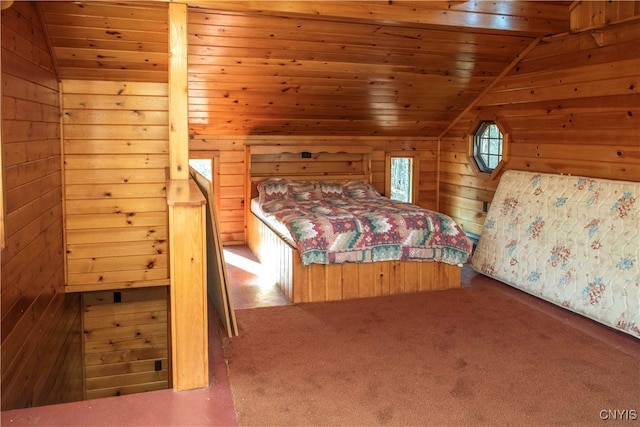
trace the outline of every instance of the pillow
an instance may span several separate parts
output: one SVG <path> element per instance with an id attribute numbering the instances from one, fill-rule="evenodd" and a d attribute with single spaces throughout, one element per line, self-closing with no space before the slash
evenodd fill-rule
<path id="1" fill-rule="evenodd" d="M 259 201 L 260 205 L 275 200 L 282 200 L 291 198 L 290 190 L 289 188 L 292 181 L 282 178 L 270 178 L 256 185 L 259 195 Z"/>
<path id="2" fill-rule="evenodd" d="M 318 185 L 320 189 L 321 195 L 324 198 L 329 199 L 333 199 L 340 198 L 344 197 L 344 188 L 342 182 L 319 182 Z"/>
<path id="3" fill-rule="evenodd" d="M 366 182 L 360 181 L 350 181 L 344 184 L 344 190 L 345 197 L 348 197 L 356 199 L 361 199 L 374 198 L 381 197 L 380 193 L 372 186 Z"/>
<path id="4" fill-rule="evenodd" d="M 292 182 L 289 186 L 289 191 L 293 199 L 297 201 L 309 201 L 318 200 L 322 199 L 322 194 L 319 188 L 316 183 L 312 182 Z"/>

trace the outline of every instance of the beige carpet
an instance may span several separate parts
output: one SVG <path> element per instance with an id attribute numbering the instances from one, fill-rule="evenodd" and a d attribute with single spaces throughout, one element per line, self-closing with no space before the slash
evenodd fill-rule
<path id="1" fill-rule="evenodd" d="M 493 285 L 455 290 L 336 302 L 241 310 L 236 313 L 241 335 L 223 343 L 239 425 L 316 425 L 320 426 L 425 425 L 443 426 L 484 425 L 492 426 L 603 425 L 603 411 L 616 410 L 640 411 L 640 360 L 636 354 L 621 351 L 514 297 Z M 639 342 L 631 337 L 621 337 L 635 346 Z"/>

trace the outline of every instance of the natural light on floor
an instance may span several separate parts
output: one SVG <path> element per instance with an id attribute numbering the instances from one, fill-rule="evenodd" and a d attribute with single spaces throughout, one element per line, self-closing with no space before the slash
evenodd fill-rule
<path id="1" fill-rule="evenodd" d="M 237 254 L 227 249 L 223 249 L 224 259 L 227 264 L 245 271 L 260 277 L 260 286 L 269 287 L 274 285 L 276 281 L 274 272 L 270 269 L 260 263 Z"/>

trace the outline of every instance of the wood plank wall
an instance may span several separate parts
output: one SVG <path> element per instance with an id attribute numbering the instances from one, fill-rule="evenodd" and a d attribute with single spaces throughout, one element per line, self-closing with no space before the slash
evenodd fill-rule
<path id="1" fill-rule="evenodd" d="M 640 25 L 637 21 L 605 28 L 596 33 L 587 32 L 544 40 L 488 93 L 441 140 L 440 208 L 461 223 L 466 230 L 480 234 L 484 221 L 483 202 L 491 202 L 498 180 L 492 180 L 485 174 L 474 174 L 466 156 L 468 144 L 467 138 L 475 119 L 497 117 L 508 129 L 511 140 L 509 147 L 509 159 L 503 170 L 514 169 L 551 173 L 561 173 L 640 182 Z"/>
<path id="2" fill-rule="evenodd" d="M 532 39 L 524 37 L 470 34 L 434 30 L 426 34 L 415 28 L 387 27 L 363 22 L 339 22 L 300 17 L 263 16 L 244 12 L 230 13 L 191 9 L 189 15 L 189 113 L 190 151 L 219 152 L 220 168 L 215 177 L 220 180 L 221 228 L 223 242 L 228 243 L 244 242 L 244 148 L 247 141 L 253 144 L 295 144 L 312 147 L 314 152 L 324 145 L 369 146 L 373 148 L 372 159 L 373 183 L 383 193 L 385 188 L 384 163 L 385 152 L 403 150 L 419 152 L 420 164 L 419 205 L 433 209 L 437 208 L 437 145 L 438 129 L 443 129 L 455 116 L 453 110 L 464 108 Z M 476 61 L 472 70 L 465 61 L 451 60 L 454 56 Z M 449 90 L 438 90 L 445 85 L 459 88 L 453 98 Z M 423 77 L 429 74 L 429 84 Z"/>
<path id="3" fill-rule="evenodd" d="M 246 180 L 245 149 L 246 145 L 276 145 L 283 142 L 297 144 L 301 147 L 307 147 L 309 152 L 317 152 L 324 146 L 372 146 L 371 161 L 372 183 L 377 190 L 384 194 L 385 186 L 385 152 L 397 150 L 405 151 L 412 154 L 417 152 L 419 156 L 420 186 L 418 204 L 426 208 L 435 209 L 437 202 L 437 142 L 435 138 L 411 137 L 352 136 L 346 137 L 333 135 L 325 136 L 302 136 L 218 135 L 213 134 L 192 134 L 190 140 L 190 150 L 200 152 L 219 151 L 220 169 L 214 179 L 218 179 L 220 184 L 220 220 L 221 238 L 225 244 L 244 243 L 245 209 L 244 201 Z M 215 133 L 216 129 L 213 127 L 207 130 Z"/>
<path id="4" fill-rule="evenodd" d="M 100 291 L 83 293 L 83 311 L 86 393 L 87 399 L 122 395 L 169 388 L 168 315 L 168 287 L 152 287 L 119 291 Z"/>
<path id="5" fill-rule="evenodd" d="M 64 295 L 62 178 L 61 167 L 59 87 L 36 8 L 32 2 L 17 2 L 10 8 L 2 11 L 2 117 L 3 123 L 2 152 L 5 194 L 7 243 L 1 254 L 1 385 L 2 410 L 48 404 L 82 399 L 82 365 L 80 295 Z"/>
<path id="6" fill-rule="evenodd" d="M 572 32 L 583 31 L 602 27 L 612 23 L 618 23 L 628 21 L 636 17 L 640 16 L 640 2 L 636 1 L 619 1 L 594 0 L 590 1 L 575 1 L 571 3 L 570 10 L 570 27 Z"/>
<path id="7" fill-rule="evenodd" d="M 167 85 L 159 83 L 64 80 L 62 86 L 65 181 L 67 291 L 103 290 L 147 286 L 167 285 L 169 279 L 167 247 L 166 169 L 169 165 L 168 144 L 168 112 Z"/>

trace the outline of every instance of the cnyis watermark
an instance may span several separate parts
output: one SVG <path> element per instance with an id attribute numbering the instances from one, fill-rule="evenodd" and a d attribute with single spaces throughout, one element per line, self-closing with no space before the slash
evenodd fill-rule
<path id="1" fill-rule="evenodd" d="M 634 421 L 638 419 L 638 411 L 634 409 L 603 409 L 599 411 L 599 416 L 601 420 L 624 421 Z"/>

